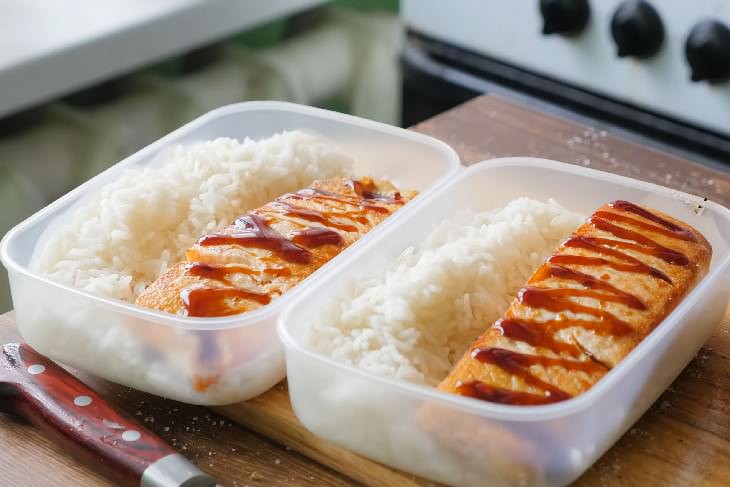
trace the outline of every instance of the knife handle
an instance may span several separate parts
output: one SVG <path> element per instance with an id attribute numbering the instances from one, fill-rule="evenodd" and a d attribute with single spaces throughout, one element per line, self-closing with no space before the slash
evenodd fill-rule
<path id="1" fill-rule="evenodd" d="M 0 373 L 5 383 L 0 403 L 9 411 L 23 417 L 52 436 L 57 441 L 74 452 L 94 468 L 122 485 L 137 486 L 153 486 L 192 485 L 215 485 L 214 480 L 199 470 L 160 438 L 129 416 L 116 410 L 101 397 L 79 380 L 55 363 L 41 355 L 27 345 L 15 343 L 4 345 L 0 357 Z"/>

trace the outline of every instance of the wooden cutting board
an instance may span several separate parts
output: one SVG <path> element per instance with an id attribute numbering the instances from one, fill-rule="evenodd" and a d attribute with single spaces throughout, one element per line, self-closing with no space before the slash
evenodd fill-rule
<path id="1" fill-rule="evenodd" d="M 726 315 L 718 331 L 668 390 L 622 439 L 578 481 L 576 485 L 644 485 L 650 482 L 659 485 L 730 485 L 730 387 L 730 313 Z M 452 145 L 466 164 L 500 156 L 529 155 L 555 159 L 642 179 L 708 197 L 725 205 L 730 205 L 730 177 L 724 173 L 614 137 L 603 131 L 570 122 L 493 97 L 483 97 L 421 124 L 415 130 L 433 135 Z M 414 486 L 433 485 L 429 481 L 406 474 L 361 457 L 317 438 L 298 422 L 291 408 L 285 381 L 268 392 L 248 402 L 216 408 L 219 413 L 265 436 L 290 447 L 310 458 L 367 485 L 378 486 Z"/>
<path id="2" fill-rule="evenodd" d="M 258 433 L 279 443 L 286 445 L 311 459 L 366 485 L 376 487 L 411 487 L 433 485 L 439 484 L 411 475 L 375 462 L 320 439 L 311 433 L 297 420 L 290 403 L 286 380 L 265 393 L 247 402 L 226 406 L 213 408 L 217 412 Z"/>

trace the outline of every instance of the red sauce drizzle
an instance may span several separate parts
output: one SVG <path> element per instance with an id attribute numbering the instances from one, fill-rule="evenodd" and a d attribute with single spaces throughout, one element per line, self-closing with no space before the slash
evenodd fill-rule
<path id="1" fill-rule="evenodd" d="M 633 203 L 622 200 L 618 200 L 608 205 L 611 207 L 623 211 L 633 213 L 651 221 L 655 222 L 668 229 L 678 238 L 690 241 L 696 241 L 696 236 L 691 232 L 679 226 L 674 223 L 662 218 L 655 214 Z"/>
<path id="2" fill-rule="evenodd" d="M 653 240 L 632 230 L 621 227 L 611 223 L 601 218 L 594 214 L 591 218 L 591 222 L 597 228 L 610 233 L 622 239 L 630 240 L 637 243 L 636 244 L 619 240 L 594 238 L 594 242 L 599 242 L 603 244 L 621 248 L 625 248 L 649 255 L 655 256 L 668 263 L 684 266 L 689 264 L 688 258 L 680 252 L 661 246 Z"/>
<path id="3" fill-rule="evenodd" d="M 291 270 L 287 268 L 271 267 L 260 269 L 252 269 L 248 267 L 231 265 L 215 265 L 199 262 L 193 262 L 184 267 L 189 274 L 210 279 L 225 282 L 229 282 L 229 277 L 234 274 L 261 275 L 265 273 L 277 276 L 287 276 L 291 275 Z"/>
<path id="4" fill-rule="evenodd" d="M 310 248 L 315 248 L 327 245 L 332 245 L 341 246 L 345 243 L 341 235 L 335 231 L 327 228 L 319 227 L 313 227 L 290 233 L 289 236 L 292 241 L 299 245 Z"/>
<path id="5" fill-rule="evenodd" d="M 485 363 L 493 364 L 509 373 L 522 378 L 528 384 L 545 390 L 554 401 L 560 401 L 570 398 L 570 395 L 537 377 L 530 372 L 529 367 L 538 364 L 544 366 L 558 365 L 564 366 L 563 362 L 572 365 L 578 370 L 583 370 L 583 364 L 592 364 L 592 362 L 564 361 L 563 359 L 555 359 L 547 357 L 528 355 L 515 352 L 500 348 L 488 348 L 482 349 L 478 348 L 472 351 L 472 357 L 480 362 Z"/>
<path id="6" fill-rule="evenodd" d="M 565 299 L 571 297 L 585 297 L 607 302 L 615 302 L 624 304 L 635 309 L 646 309 L 643 305 L 636 306 L 636 299 L 632 294 L 629 299 L 622 295 L 616 295 L 608 293 L 599 292 L 592 290 L 568 288 L 550 289 L 528 286 L 521 290 L 518 297 L 521 302 L 529 306 L 534 307 L 548 309 L 552 311 L 570 311 L 576 313 L 582 312 L 592 314 L 600 318 L 604 318 L 603 312 L 594 308 L 581 305 Z M 587 307 L 591 311 L 586 311 Z"/>
<path id="7" fill-rule="evenodd" d="M 506 404 L 535 405 L 542 405 L 557 402 L 555 398 L 549 395 L 541 395 L 518 391 L 514 391 L 492 386 L 480 381 L 471 381 L 464 383 L 458 384 L 456 388 L 459 394 L 466 396 L 491 402 Z"/>
<path id="8" fill-rule="evenodd" d="M 311 188 L 306 188 L 299 190 L 295 193 L 289 193 L 280 197 L 280 199 L 318 200 L 331 201 L 348 204 L 355 206 L 359 206 L 359 199 L 353 195 L 343 195 L 334 193 L 319 189 Z"/>
<path id="9" fill-rule="evenodd" d="M 254 214 L 250 214 L 240 218 L 235 222 L 236 232 L 228 234 L 213 234 L 204 236 L 196 243 L 201 246 L 234 245 L 266 249 L 276 254 L 285 261 L 301 264 L 309 264 L 311 260 L 311 252 L 298 246 L 273 229 L 260 217 Z"/>
<path id="10" fill-rule="evenodd" d="M 572 255 L 555 255 L 549 258 L 549 263 L 569 265 L 596 266 L 602 266 L 609 267 L 617 271 L 648 274 L 665 281 L 671 284 L 671 279 L 662 272 L 654 268 L 644 264 L 639 261 L 628 263 L 613 262 L 603 258 L 586 256 Z M 571 245 L 576 247 L 579 245 Z"/>
<path id="11" fill-rule="evenodd" d="M 573 289 L 548 289 L 529 286 L 520 290 L 518 294 L 518 300 L 523 304 L 529 307 L 544 309 L 558 313 L 568 311 L 576 314 L 581 313 L 594 316 L 605 322 L 616 324 L 629 326 L 627 323 L 608 312 L 602 309 L 580 304 L 565 298 L 570 297 L 580 297 L 585 295 L 581 291 L 587 293 L 592 292 Z"/>
<path id="12" fill-rule="evenodd" d="M 612 248 L 606 245 L 613 245 L 626 248 L 631 243 L 616 240 L 574 235 L 561 244 L 566 247 L 581 248 L 593 251 L 597 253 L 614 257 L 621 261 L 631 264 L 634 272 L 647 274 L 662 280 L 670 284 L 672 283 L 671 278 L 661 271 L 640 261 L 629 255 L 616 249 Z M 572 262 L 566 262 L 566 257 L 573 258 L 572 263 L 578 263 L 582 256 L 574 256 L 555 256 L 551 257 L 550 261 L 556 263 L 570 263 Z M 622 270 L 614 263 L 609 261 L 606 265 L 615 269 Z M 643 247 L 635 246 L 641 249 Z"/>
<path id="13" fill-rule="evenodd" d="M 564 342 L 556 340 L 552 335 L 555 328 L 529 321 L 510 318 L 504 318 L 497 321 L 493 326 L 500 331 L 505 336 L 515 340 L 524 342 L 536 347 L 546 348 L 554 351 L 558 353 L 563 352 L 575 357 L 581 355 L 581 349 L 572 343 Z"/>
<path id="14" fill-rule="evenodd" d="M 642 301 L 632 294 L 619 289 L 605 281 L 596 278 L 592 276 L 575 270 L 549 262 L 546 265 L 542 266 L 539 272 L 554 277 L 573 281 L 579 283 L 586 288 L 604 291 L 613 295 L 616 302 L 620 302 L 634 309 L 645 310 L 646 306 Z M 539 274 L 535 276 L 535 280 L 539 280 L 545 277 Z"/>
<path id="15" fill-rule="evenodd" d="M 572 319 L 568 320 L 562 319 L 549 320 L 542 322 L 537 322 L 509 317 L 498 320 L 493 326 L 501 331 L 504 336 L 538 347 L 549 349 L 557 353 L 566 352 L 575 356 L 579 355 L 582 350 L 578 347 L 572 344 L 555 340 L 551 334 L 563 329 L 577 327 L 592 331 L 598 335 L 619 337 L 627 335 L 633 332 L 633 328 L 621 321 L 613 323 L 608 323 L 594 320 Z"/>
<path id="16" fill-rule="evenodd" d="M 288 268 L 271 267 L 263 269 L 252 269 L 247 267 L 231 265 L 215 265 L 198 262 L 186 264 L 185 269 L 188 274 L 222 282 L 229 285 L 225 287 L 213 288 L 205 286 L 186 288 L 181 291 L 181 298 L 185 307 L 187 316 L 225 316 L 237 313 L 236 308 L 229 305 L 229 300 L 233 298 L 250 299 L 263 304 L 269 304 L 271 297 L 267 294 L 236 287 L 230 280 L 231 276 L 236 274 L 259 275 L 266 273 L 276 276 L 286 276 L 292 274 Z M 201 354 L 205 354 L 205 347 L 201 347 Z"/>
<path id="17" fill-rule="evenodd" d="M 569 399 L 571 395 L 535 376 L 531 370 L 531 366 L 556 367 L 593 374 L 605 371 L 606 367 L 593 359 L 584 361 L 560 356 L 566 354 L 574 358 L 585 353 L 578 344 L 559 341 L 553 334 L 560 329 L 579 327 L 595 331 L 599 335 L 620 337 L 634 332 L 630 325 L 604 309 L 600 303 L 613 302 L 641 311 L 646 309 L 646 304 L 633 294 L 617 288 L 606 281 L 567 267 L 565 265 L 606 266 L 619 271 L 645 274 L 671 284 L 671 279 L 664 273 L 619 250 L 626 249 L 656 257 L 672 265 L 687 266 L 690 260 L 682 253 L 665 247 L 650 238 L 635 231 L 612 223 L 617 222 L 685 241 L 696 241 L 695 236 L 686 230 L 632 203 L 618 201 L 611 204 L 611 208 L 636 214 L 659 225 L 650 224 L 624 215 L 600 210 L 591 216 L 590 221 L 595 227 L 623 240 L 573 235 L 562 244 L 567 248 L 581 248 L 615 259 L 611 260 L 601 257 L 570 255 L 553 255 L 536 273 L 530 281 L 534 284 L 549 278 L 563 279 L 578 283 L 583 288 L 546 288 L 527 286 L 519 291 L 518 300 L 524 306 L 548 310 L 558 314 L 567 312 L 593 316 L 597 320 L 587 320 L 560 315 L 557 319 L 540 322 L 518 319 L 508 316 L 497 321 L 493 326 L 505 336 L 553 352 L 557 357 L 526 354 L 501 348 L 477 348 L 472 351 L 472 357 L 480 362 L 492 364 L 509 373 L 520 378 L 527 384 L 545 391 L 545 395 L 506 390 L 478 381 L 458 384 L 456 388 L 460 394 L 497 403 L 527 405 L 545 404 Z M 598 307 L 578 303 L 573 298 L 592 298 L 600 302 Z"/>
<path id="18" fill-rule="evenodd" d="M 399 192 L 397 192 L 392 196 L 375 193 L 372 189 L 373 185 L 366 186 L 361 180 L 348 180 L 347 183 L 359 197 L 368 200 L 374 200 L 386 202 L 392 204 L 401 202 L 401 196 Z"/>
<path id="19" fill-rule="evenodd" d="M 307 200 L 314 200 L 333 201 L 346 204 L 357 207 L 362 210 L 366 209 L 383 214 L 389 214 L 392 210 L 377 203 L 403 205 L 405 201 L 398 192 L 392 197 L 386 195 L 382 195 L 368 191 L 362 191 L 358 194 L 357 189 L 353 188 L 355 195 L 342 195 L 315 188 L 306 188 L 293 193 L 284 195 L 280 198 Z M 357 183 L 362 184 L 359 180 Z"/>
<path id="20" fill-rule="evenodd" d="M 270 302 L 271 298 L 268 294 L 255 292 L 250 290 L 228 287 L 223 287 L 215 288 L 202 286 L 186 288 L 181 291 L 181 297 L 185 306 L 187 316 L 196 317 L 229 316 L 239 312 L 236 306 L 232 306 L 228 303 L 231 300 L 241 299 L 254 300 L 264 305 Z"/>
<path id="21" fill-rule="evenodd" d="M 324 225 L 345 231 L 352 232 L 357 231 L 358 228 L 354 225 L 337 221 L 332 218 L 333 213 L 329 212 L 321 212 L 316 210 L 295 206 L 285 201 L 277 200 L 275 204 L 270 205 L 276 212 L 284 215 L 297 217 L 305 220 L 323 223 Z M 335 216 L 348 218 L 349 214 L 340 212 L 334 214 Z M 367 223 L 366 217 L 363 223 Z"/>
<path id="22" fill-rule="evenodd" d="M 652 224 L 618 213 L 606 211 L 597 211 L 593 216 L 606 220 L 617 222 L 626 223 L 634 227 L 660 234 L 673 238 L 678 238 L 682 240 L 693 240 L 694 235 L 685 231 L 681 234 L 663 227 Z"/>
<path id="23" fill-rule="evenodd" d="M 372 186 L 353 180 L 347 182 L 356 195 L 338 194 L 312 188 L 307 188 L 294 193 L 284 195 L 265 208 L 269 211 L 309 221 L 318 222 L 330 227 L 349 232 L 358 231 L 358 226 L 336 220 L 340 218 L 364 224 L 369 223 L 366 209 L 381 213 L 389 214 L 391 210 L 372 201 L 404 204 L 398 192 L 393 198 L 372 192 Z M 340 234 L 330 228 L 320 227 L 306 228 L 292 232 L 286 237 L 269 226 L 269 222 L 254 212 L 235 220 L 235 232 L 205 235 L 196 243 L 202 247 L 227 245 L 266 249 L 286 261 L 299 264 L 311 264 L 312 254 L 308 249 L 329 245 L 343 246 L 345 242 Z M 291 275 L 291 270 L 279 267 L 267 267 L 262 270 L 233 265 L 213 265 L 195 261 L 186 266 L 186 273 L 225 283 L 226 287 L 195 286 L 181 290 L 181 297 L 188 316 L 225 316 L 235 314 L 241 311 L 229 303 L 233 300 L 240 299 L 253 300 L 262 304 L 269 304 L 271 295 L 237 287 L 231 282 L 231 276 L 236 274 L 257 275 L 268 273 L 277 276 Z M 295 206 L 287 199 L 332 201 L 355 207 L 352 211 L 323 211 Z M 265 264 L 273 261 L 268 257 L 260 257 L 258 261 Z"/>

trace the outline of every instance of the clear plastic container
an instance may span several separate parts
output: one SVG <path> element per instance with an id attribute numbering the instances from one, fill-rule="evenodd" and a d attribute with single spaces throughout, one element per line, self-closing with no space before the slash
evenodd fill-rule
<path id="1" fill-rule="evenodd" d="M 730 210 L 709 201 L 699 216 L 690 208 L 699 198 L 640 181 L 570 165 L 540 159 L 508 158 L 476 164 L 394 217 L 392 223 L 330 270 L 329 279 L 317 282 L 302 291 L 280 316 L 278 330 L 285 347 L 290 397 L 298 419 L 314 434 L 382 463 L 450 485 L 565 485 L 576 479 L 632 425 L 688 363 L 721 322 L 730 292 Z M 344 289 L 347 282 L 362 275 L 378 260 L 391 261 L 409 246 L 418 244 L 432 229 L 434 224 L 468 208 L 481 211 L 501 206 L 522 195 L 541 200 L 554 198 L 569 209 L 589 215 L 607 201 L 623 199 L 652 206 L 693 225 L 707 237 L 715 250 L 708 275 L 651 334 L 614 369 L 586 393 L 567 401 L 546 406 L 520 407 L 489 403 L 440 392 L 432 388 L 380 377 L 330 359 L 307 348 L 307 336 L 314 317 L 333 296 L 333 290 Z"/>
<path id="2" fill-rule="evenodd" d="M 0 257 L 8 270 L 12 296 L 21 335 L 30 345 L 51 358 L 115 382 L 159 395 L 191 403 L 211 405 L 229 403 L 248 399 L 270 388 L 285 376 L 283 348 L 276 334 L 276 319 L 283 308 L 310 284 L 322 279 L 352 252 L 391 223 L 387 220 L 284 296 L 261 309 L 241 315 L 223 318 L 188 318 L 145 309 L 122 301 L 102 298 L 51 281 L 29 270 L 29 262 L 38 241 L 46 228 L 68 211 L 80 199 L 117 177 L 125 167 L 150 165 L 158 152 L 169 146 L 220 137 L 253 138 L 267 137 L 284 130 L 306 129 L 315 131 L 337 142 L 355 161 L 355 174 L 390 178 L 403 188 L 422 190 L 426 197 L 429 189 L 453 175 L 459 168 L 458 156 L 450 147 L 432 138 L 402 129 L 342 114 L 280 102 L 251 102 L 227 106 L 204 115 L 117 164 L 40 211 L 10 231 L 0 243 Z M 218 347 L 217 361 L 209 364 L 192 352 L 201 343 L 215 343 Z M 219 381 L 203 391 L 198 385 L 215 376 Z"/>

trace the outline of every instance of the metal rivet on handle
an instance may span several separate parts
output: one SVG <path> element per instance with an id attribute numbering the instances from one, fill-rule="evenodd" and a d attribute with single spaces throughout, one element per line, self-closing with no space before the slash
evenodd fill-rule
<path id="1" fill-rule="evenodd" d="M 87 406 L 92 403 L 92 399 L 89 396 L 83 395 L 79 396 L 77 396 L 74 400 L 74 405 L 82 407 Z"/>
<path id="2" fill-rule="evenodd" d="M 35 375 L 42 374 L 45 370 L 46 369 L 44 365 L 40 364 L 33 364 L 28 367 L 27 370 L 30 374 Z"/>
<path id="3" fill-rule="evenodd" d="M 132 442 L 138 440 L 141 436 L 140 432 L 139 432 L 135 430 L 127 430 L 123 432 L 122 437 L 123 440 L 128 442 Z"/>

